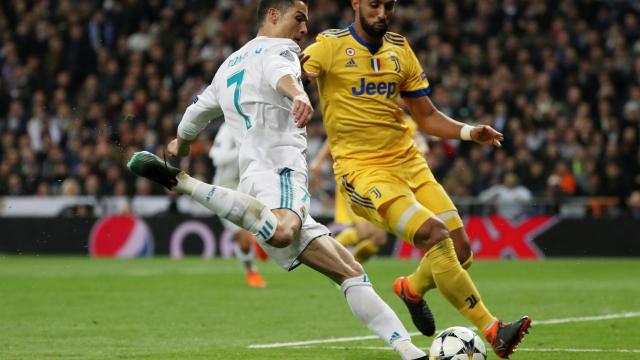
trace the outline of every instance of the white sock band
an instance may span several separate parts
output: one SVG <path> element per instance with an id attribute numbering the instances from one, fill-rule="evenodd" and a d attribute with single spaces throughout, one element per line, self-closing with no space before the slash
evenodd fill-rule
<path id="1" fill-rule="evenodd" d="M 348 279 L 344 281 L 341 285 L 341 289 L 344 295 L 346 295 L 348 289 L 355 286 L 365 286 L 372 287 L 372 285 L 369 281 L 367 274 L 364 274 L 364 275 Z"/>

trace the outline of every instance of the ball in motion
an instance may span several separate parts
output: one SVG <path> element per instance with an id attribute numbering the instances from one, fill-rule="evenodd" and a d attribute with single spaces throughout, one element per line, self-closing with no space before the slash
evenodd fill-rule
<path id="1" fill-rule="evenodd" d="M 429 360 L 485 360 L 487 357 L 485 345 L 480 337 L 473 331 L 464 327 L 450 327 L 438 334 L 435 338 L 430 348 L 429 355 Z"/>

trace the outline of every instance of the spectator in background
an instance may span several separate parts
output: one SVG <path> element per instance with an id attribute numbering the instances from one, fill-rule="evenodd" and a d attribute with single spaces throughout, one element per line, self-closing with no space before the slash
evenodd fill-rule
<path id="1" fill-rule="evenodd" d="M 519 184 L 519 180 L 516 174 L 512 173 L 505 174 L 503 184 L 495 185 L 484 191 L 479 194 L 479 200 L 485 203 L 494 205 L 496 209 L 497 214 L 511 220 L 516 220 L 526 214 L 527 207 L 530 203 L 532 199 L 532 194 L 527 188 Z"/>
<path id="2" fill-rule="evenodd" d="M 627 205 L 629 209 L 629 214 L 634 218 L 640 220 L 640 190 L 637 190 L 632 192 L 627 201 Z"/>
<path id="3" fill-rule="evenodd" d="M 67 196 L 79 196 L 81 192 L 81 189 L 79 184 L 78 181 L 73 178 L 68 178 L 63 181 L 61 186 L 60 189 L 60 195 Z"/>
<path id="4" fill-rule="evenodd" d="M 640 6 L 635 2 L 565 0 L 559 8 L 544 2 L 448 1 L 432 0 L 403 5 L 389 30 L 405 34 L 428 74 L 433 91 L 431 99 L 439 109 L 464 122 L 488 124 L 505 133 L 504 151 L 478 150 L 459 143 L 431 139 L 429 161 L 437 178 L 452 187 L 447 190 L 458 195 L 476 195 L 494 185 L 509 172 L 514 172 L 534 195 L 561 201 L 570 196 L 617 196 L 625 203 L 632 189 L 640 188 L 640 36 Z M 204 84 L 208 83 L 222 60 L 255 32 L 255 2 L 222 1 L 40 1 L 4 0 L 0 12 L 0 195 L 58 195 L 61 182 L 68 178 L 80 179 L 82 194 L 108 195 L 149 191 L 145 186 L 136 187 L 133 177 L 121 167 L 127 154 L 144 149 L 157 152 L 170 140 L 182 111 Z M 307 41 L 326 28 L 344 28 L 353 21 L 348 1 L 328 0 L 315 3 Z M 185 170 L 207 180 L 214 174 L 204 150 L 182 164 Z M 321 129 L 309 132 L 309 144 L 324 142 L 318 113 L 308 127 Z M 197 140 L 200 149 L 207 149 L 213 132 Z M 330 170 L 318 184 L 333 184 Z M 317 105 L 317 94 L 313 87 L 309 93 Z M 330 185 L 317 191 L 334 191 Z M 315 199 L 332 199 L 315 193 Z M 313 145 L 308 156 L 315 157 Z"/>

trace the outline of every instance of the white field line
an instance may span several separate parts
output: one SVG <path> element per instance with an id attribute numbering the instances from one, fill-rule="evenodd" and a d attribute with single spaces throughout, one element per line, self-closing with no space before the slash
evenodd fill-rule
<path id="1" fill-rule="evenodd" d="M 249 348 L 256 349 L 267 348 L 293 347 L 320 344 L 337 343 L 368 340 L 377 339 L 379 338 L 374 335 L 368 335 L 366 336 L 358 336 L 337 338 L 319 339 L 302 341 L 284 342 L 265 344 L 252 344 L 247 347 Z M 615 319 L 640 317 L 640 312 L 626 312 L 624 313 L 618 313 L 593 316 L 564 318 L 534 321 L 533 326 L 563 324 L 570 323 L 607 320 Z M 409 334 L 412 336 L 421 335 L 417 332 Z"/>
<path id="2" fill-rule="evenodd" d="M 558 352 L 581 353 L 640 353 L 640 349 L 590 349 L 568 348 L 518 348 L 517 352 Z M 392 351 L 393 349 L 389 347 L 373 346 L 298 346 L 295 348 L 313 348 L 320 349 L 343 350 L 363 349 L 368 350 L 387 350 Z"/>

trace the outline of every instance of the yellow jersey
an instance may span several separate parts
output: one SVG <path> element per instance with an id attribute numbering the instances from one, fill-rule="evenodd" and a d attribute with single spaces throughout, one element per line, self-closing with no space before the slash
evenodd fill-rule
<path id="1" fill-rule="evenodd" d="M 358 36 L 352 25 L 342 30 L 328 30 L 318 35 L 315 42 L 303 52 L 311 57 L 305 64 L 305 69 L 320 75 L 317 80 L 324 123 L 334 161 L 334 169 L 336 177 L 361 167 L 379 166 L 399 166 L 420 155 L 413 140 L 409 125 L 404 119 L 404 112 L 397 106 L 398 95 L 405 97 L 427 96 L 430 92 L 427 77 L 413 51 L 403 36 L 388 31 L 379 47 L 368 44 Z"/>

